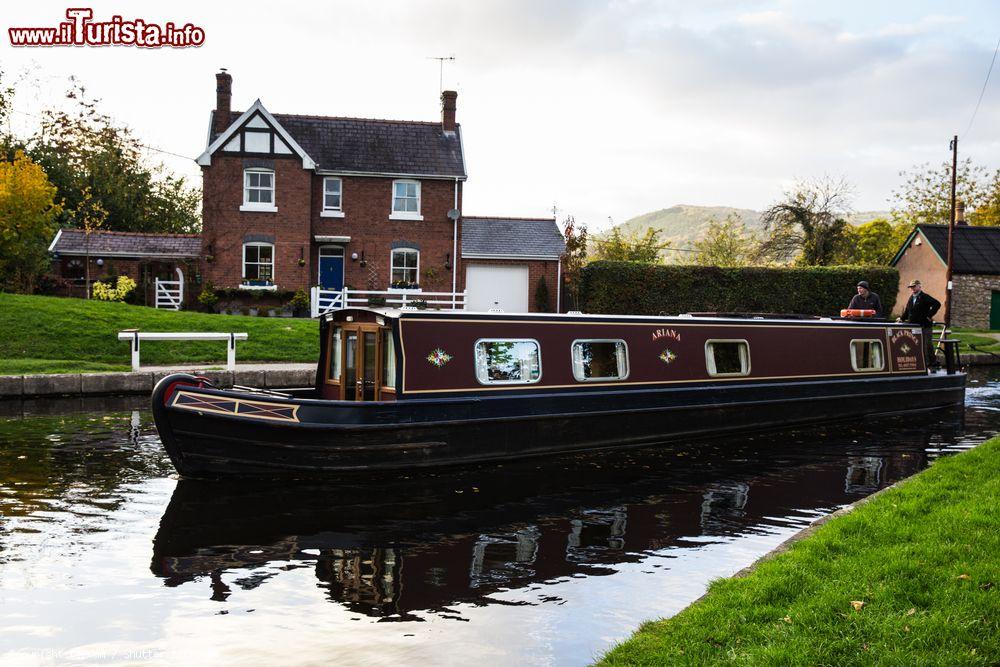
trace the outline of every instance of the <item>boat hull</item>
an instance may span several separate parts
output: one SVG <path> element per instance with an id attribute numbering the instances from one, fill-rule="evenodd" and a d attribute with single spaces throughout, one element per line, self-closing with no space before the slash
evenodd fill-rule
<path id="1" fill-rule="evenodd" d="M 964 401 L 965 374 L 932 374 L 840 380 L 722 384 L 632 389 L 625 391 L 570 391 L 483 397 L 459 397 L 364 403 L 278 397 L 200 387 L 196 379 L 186 375 L 168 376 L 158 384 L 152 395 L 153 413 L 162 441 L 179 474 L 189 477 L 258 476 L 309 476 L 358 471 L 399 470 L 509 459 L 596 449 L 650 445 L 678 439 L 860 418 L 868 415 L 930 410 L 958 405 Z"/>

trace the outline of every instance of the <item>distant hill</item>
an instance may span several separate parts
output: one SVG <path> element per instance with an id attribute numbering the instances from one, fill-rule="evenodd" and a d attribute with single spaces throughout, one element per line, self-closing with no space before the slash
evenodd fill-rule
<path id="1" fill-rule="evenodd" d="M 675 205 L 669 208 L 659 210 L 637 216 L 615 226 L 626 234 L 644 234 L 648 227 L 661 231 L 660 239 L 670 241 L 672 248 L 689 248 L 706 233 L 711 220 L 723 221 L 731 215 L 735 216 L 752 232 L 762 232 L 761 213 L 754 210 L 720 206 Z M 858 226 L 875 218 L 889 216 L 887 211 L 866 211 L 851 214 L 850 223 Z M 665 251 L 668 261 L 676 262 L 688 253 Z M 595 235 L 603 239 L 610 233 L 610 229 Z"/>

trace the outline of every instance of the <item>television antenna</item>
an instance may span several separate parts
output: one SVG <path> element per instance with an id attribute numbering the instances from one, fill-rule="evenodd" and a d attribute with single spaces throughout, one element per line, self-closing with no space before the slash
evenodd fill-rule
<path id="1" fill-rule="evenodd" d="M 437 60 L 439 63 L 439 93 L 443 91 L 443 66 L 446 61 L 450 62 L 454 62 L 456 59 L 454 55 L 449 56 L 444 56 L 428 57 L 428 59 Z"/>

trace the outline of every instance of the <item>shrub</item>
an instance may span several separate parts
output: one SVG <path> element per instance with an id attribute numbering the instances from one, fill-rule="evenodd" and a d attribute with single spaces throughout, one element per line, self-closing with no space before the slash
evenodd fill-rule
<path id="1" fill-rule="evenodd" d="M 373 295 L 368 298 L 368 305 L 372 307 L 378 307 L 385 306 L 387 302 L 385 296 Z"/>
<path id="2" fill-rule="evenodd" d="M 534 294 L 535 310 L 539 312 L 546 312 L 550 310 L 549 301 L 549 293 L 546 281 L 544 276 L 540 276 L 537 282 L 535 292 Z"/>
<path id="3" fill-rule="evenodd" d="M 113 288 L 109 283 L 95 282 L 92 286 L 92 297 L 98 300 L 123 302 L 133 292 L 136 286 L 136 281 L 126 276 L 118 276 L 116 284 Z"/>
<path id="4" fill-rule="evenodd" d="M 833 267 L 750 267 L 728 268 L 705 266 L 649 265 L 627 262 L 596 261 L 585 266 L 581 273 L 581 303 L 584 311 L 593 313 L 653 315 L 692 312 L 756 312 L 830 316 L 838 314 L 856 292 L 857 281 L 864 279 L 870 283 L 873 291 L 879 294 L 886 314 L 890 313 L 896 301 L 899 279 L 898 269 L 888 267 L 841 266 Z"/>
<path id="5" fill-rule="evenodd" d="M 426 300 L 419 299 L 415 299 L 407 302 L 409 306 L 411 306 L 419 310 L 423 310 L 427 309 L 428 305 Z"/>
<path id="6" fill-rule="evenodd" d="M 210 282 L 206 282 L 203 287 L 198 297 L 198 301 L 206 312 L 210 312 L 213 311 L 219 299 L 218 295 Z"/>

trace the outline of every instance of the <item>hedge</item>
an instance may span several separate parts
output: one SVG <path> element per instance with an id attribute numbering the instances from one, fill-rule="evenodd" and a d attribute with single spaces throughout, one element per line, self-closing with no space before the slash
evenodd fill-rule
<path id="1" fill-rule="evenodd" d="M 900 282 L 897 268 L 880 266 L 792 267 L 760 267 L 726 268 L 706 266 L 658 265 L 611 261 L 596 261 L 585 266 L 582 271 L 580 289 L 582 310 L 589 313 L 654 315 L 693 312 L 777 313 L 827 316 L 839 314 L 840 309 L 846 308 L 860 280 L 866 280 L 880 297 L 886 314 L 890 313 L 895 303 Z"/>

